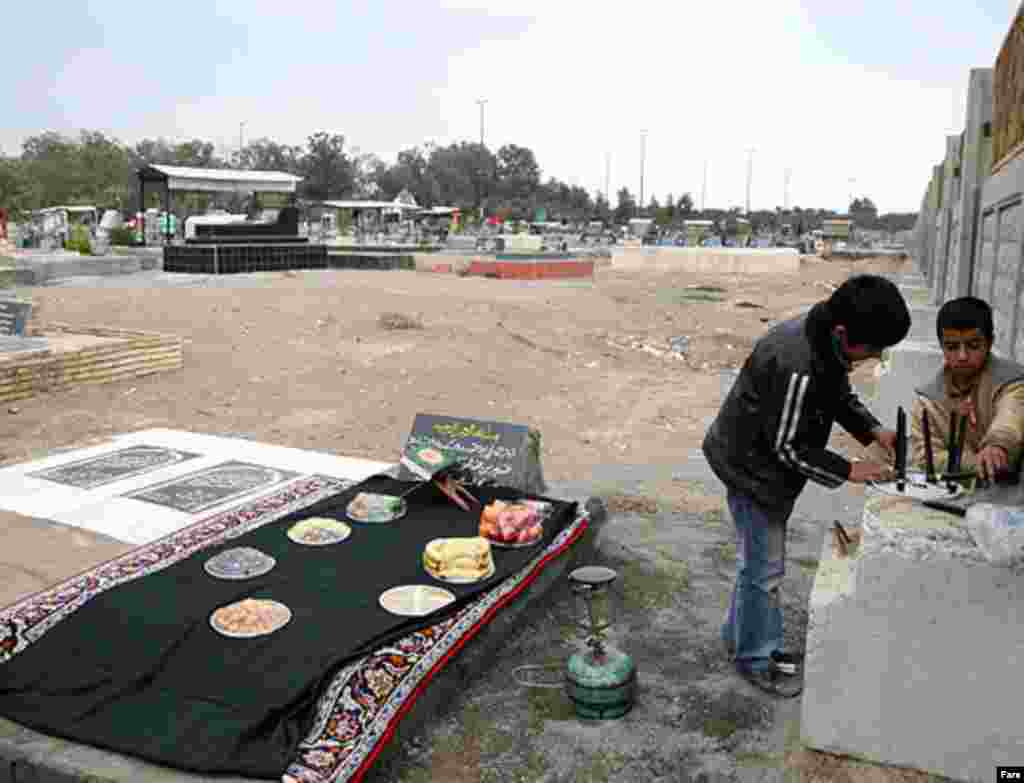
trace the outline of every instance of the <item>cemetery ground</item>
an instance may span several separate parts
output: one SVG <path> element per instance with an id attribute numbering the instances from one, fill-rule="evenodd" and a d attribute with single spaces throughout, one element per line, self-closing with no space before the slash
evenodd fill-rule
<path id="1" fill-rule="evenodd" d="M 703 434 L 721 399 L 721 371 L 739 366 L 770 323 L 799 313 L 855 271 L 895 271 L 901 261 L 832 262 L 806 258 L 797 274 L 745 276 L 599 268 L 594 281 L 517 282 L 413 272 L 316 271 L 209 277 L 148 272 L 116 278 L 80 278 L 62 286 L 20 290 L 41 308 L 41 319 L 85 326 L 112 326 L 178 334 L 185 340 L 185 370 L 22 400 L 0 408 L 0 453 L 4 465 L 98 442 L 122 432 L 161 427 L 251 438 L 263 442 L 392 462 L 418 411 L 529 424 L 542 432 L 544 475 L 553 486 L 603 497 L 610 518 L 595 530 L 595 560 L 618 569 L 625 604 L 613 637 L 638 663 L 640 682 L 635 709 L 621 721 L 578 722 L 562 690 L 526 690 L 515 683 L 513 669 L 525 664 L 563 665 L 577 644 L 565 586 L 533 616 L 500 655 L 434 723 L 381 760 L 369 780 L 402 783 L 665 781 L 813 781 L 843 783 L 922 783 L 937 778 L 802 750 L 799 741 L 799 700 L 772 701 L 734 676 L 717 636 L 733 577 L 735 541 L 720 489 L 697 454 Z M 790 645 L 802 650 L 808 600 L 826 524 L 859 524 L 858 489 L 848 486 L 837 492 L 809 488 L 792 521 L 784 596 Z M 835 447 L 853 454 L 861 448 L 845 435 L 834 436 Z M 686 355 L 670 351 L 670 337 L 689 337 Z"/>

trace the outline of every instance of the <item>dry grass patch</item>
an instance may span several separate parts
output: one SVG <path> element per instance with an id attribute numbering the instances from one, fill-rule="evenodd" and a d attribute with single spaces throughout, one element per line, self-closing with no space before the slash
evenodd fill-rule
<path id="1" fill-rule="evenodd" d="M 660 510 L 658 501 L 651 497 L 617 493 L 606 496 L 605 503 L 609 513 L 627 513 L 656 514 Z"/>
<path id="2" fill-rule="evenodd" d="M 786 754 L 784 764 L 786 780 L 801 783 L 952 783 L 949 779 L 917 770 L 878 765 L 846 757 L 805 749 L 800 749 Z"/>
<path id="3" fill-rule="evenodd" d="M 423 329 L 424 326 L 421 319 L 417 316 L 409 316 L 401 313 L 393 312 L 387 312 L 380 315 L 378 321 L 378 325 L 382 328 L 389 330 L 402 330 Z"/>

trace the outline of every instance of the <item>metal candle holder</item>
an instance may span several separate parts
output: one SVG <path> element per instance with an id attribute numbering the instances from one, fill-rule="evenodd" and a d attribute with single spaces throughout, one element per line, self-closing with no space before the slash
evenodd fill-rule
<path id="1" fill-rule="evenodd" d="M 896 462 L 895 467 L 896 471 L 897 487 L 899 492 L 904 492 L 906 483 L 906 464 L 907 448 L 906 425 L 906 413 L 901 405 L 897 412 L 897 431 L 896 454 Z"/>

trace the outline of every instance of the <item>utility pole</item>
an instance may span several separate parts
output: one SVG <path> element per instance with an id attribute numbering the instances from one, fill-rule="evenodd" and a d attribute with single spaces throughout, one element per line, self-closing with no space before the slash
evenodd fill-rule
<path id="1" fill-rule="evenodd" d="M 480 143 L 482 149 L 484 145 L 484 107 L 488 100 L 489 99 L 479 99 L 475 102 L 480 106 Z"/>
<path id="2" fill-rule="evenodd" d="M 605 186 L 604 188 L 606 201 L 610 204 L 609 187 L 610 189 L 610 177 L 611 155 L 610 153 L 606 152 L 605 159 Z"/>
<path id="3" fill-rule="evenodd" d="M 783 203 L 785 212 L 789 210 L 789 189 L 792 170 L 791 168 L 786 168 L 784 176 L 784 198 Z"/>
<path id="4" fill-rule="evenodd" d="M 484 140 L 484 107 L 489 99 L 479 99 L 475 102 L 480 106 L 480 152 L 482 159 L 485 153 Z M 484 218 L 483 191 L 483 185 L 485 173 L 483 170 L 483 160 L 481 160 L 480 172 L 481 182 L 481 186 L 479 190 L 479 215 L 482 224 Z"/>
<path id="5" fill-rule="evenodd" d="M 640 168 L 640 192 L 639 197 L 638 210 L 642 210 L 644 207 L 644 184 L 645 162 L 645 151 L 647 130 L 641 130 L 641 145 Z"/>
<path id="6" fill-rule="evenodd" d="M 750 211 L 750 196 L 751 192 L 752 170 L 753 154 L 755 150 L 754 148 L 748 148 L 748 162 L 747 173 L 746 196 L 746 213 L 749 217 Z"/>
<path id="7" fill-rule="evenodd" d="M 701 204 L 700 208 L 702 213 L 705 211 L 706 205 L 707 176 L 708 168 L 708 162 L 705 158 L 704 164 L 703 181 L 701 195 Z"/>
<path id="8" fill-rule="evenodd" d="M 244 149 L 244 140 L 243 133 L 246 122 L 242 120 L 239 127 L 239 164 L 241 167 L 242 161 L 242 153 Z"/>

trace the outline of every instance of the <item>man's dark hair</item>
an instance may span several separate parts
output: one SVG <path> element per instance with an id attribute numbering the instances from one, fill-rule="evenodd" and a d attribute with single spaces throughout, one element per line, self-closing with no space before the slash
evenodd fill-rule
<path id="1" fill-rule="evenodd" d="M 874 275 L 859 275 L 850 278 L 834 291 L 828 302 L 833 326 L 842 325 L 846 327 L 848 340 L 851 345 L 866 345 L 877 348 L 885 348 L 899 343 L 909 333 L 911 322 L 909 310 L 897 286 L 885 278 Z"/>
<path id="2" fill-rule="evenodd" d="M 994 326 L 992 309 L 988 303 L 981 299 L 974 297 L 963 297 L 948 301 L 941 307 L 937 314 L 936 327 L 937 337 L 941 343 L 943 337 L 942 333 L 944 329 L 963 331 L 978 329 L 987 339 L 991 343 L 994 338 Z"/>

